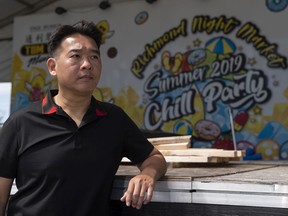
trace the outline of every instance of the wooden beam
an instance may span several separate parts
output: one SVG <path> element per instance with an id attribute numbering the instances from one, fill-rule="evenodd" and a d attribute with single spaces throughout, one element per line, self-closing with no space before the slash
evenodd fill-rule
<path id="1" fill-rule="evenodd" d="M 183 150 L 188 150 L 190 146 L 190 143 L 174 143 L 170 144 L 167 144 L 155 145 L 155 149 L 156 148 L 159 150 L 181 150 L 185 151 Z"/>
<path id="2" fill-rule="evenodd" d="M 165 156 L 166 162 L 169 163 L 216 163 L 223 162 L 223 160 L 222 159 L 217 157 L 201 156 Z"/>
<path id="3" fill-rule="evenodd" d="M 179 136 L 165 137 L 149 138 L 147 139 L 154 145 L 167 144 L 178 143 L 182 143 L 187 142 L 185 143 L 190 143 L 190 141 L 191 135 L 187 135 L 183 136 Z"/>
<path id="4" fill-rule="evenodd" d="M 159 149 L 164 156 L 205 156 L 224 157 L 241 157 L 245 155 L 245 152 L 238 150 L 239 151 L 229 150 L 217 149 L 201 148 L 197 148 L 179 149 L 174 149 L 170 148 L 172 149 Z"/>

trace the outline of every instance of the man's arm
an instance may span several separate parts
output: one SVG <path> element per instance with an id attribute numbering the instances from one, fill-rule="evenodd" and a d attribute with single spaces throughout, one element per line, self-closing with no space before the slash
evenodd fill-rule
<path id="1" fill-rule="evenodd" d="M 13 183 L 13 179 L 11 179 L 0 177 L 0 216 L 4 216 L 5 214 L 6 207 L 10 194 L 11 188 Z"/>
<path id="2" fill-rule="evenodd" d="M 167 165 L 165 159 L 161 153 L 155 148 L 154 148 L 147 159 L 143 163 L 136 165 L 140 169 L 140 173 L 129 181 L 128 189 L 127 190 L 121 199 L 121 201 L 126 202 L 127 207 L 128 206 L 132 205 L 132 207 L 139 209 L 142 207 L 142 204 L 146 204 L 150 202 L 152 198 L 153 193 L 155 184 L 155 182 L 163 176 L 164 176 L 167 170 Z"/>

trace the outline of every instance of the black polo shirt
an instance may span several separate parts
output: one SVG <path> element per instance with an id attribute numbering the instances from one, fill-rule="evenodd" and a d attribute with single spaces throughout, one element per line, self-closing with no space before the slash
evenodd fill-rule
<path id="1" fill-rule="evenodd" d="M 108 215 L 110 195 L 113 179 L 123 156 L 127 157 L 136 164 L 144 161 L 154 148 L 142 134 L 138 128 L 122 109 L 112 104 L 101 102 L 92 98 L 90 107 L 84 117 L 79 128 L 75 123 L 62 109 L 55 104 L 52 98 L 58 92 L 50 92 L 42 102 L 36 102 L 12 114 L 3 126 L 0 137 L 0 176 L 8 178 L 16 178 L 18 192 L 11 197 L 8 208 L 8 215 L 35 216 L 77 216 Z"/>

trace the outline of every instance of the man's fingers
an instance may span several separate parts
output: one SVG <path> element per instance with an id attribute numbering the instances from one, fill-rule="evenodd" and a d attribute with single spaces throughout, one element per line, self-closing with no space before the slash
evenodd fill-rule
<path id="1" fill-rule="evenodd" d="M 121 198 L 125 199 L 126 203 L 126 206 L 131 206 L 131 204 L 133 200 L 133 193 L 135 186 L 134 184 L 130 184 L 129 182 L 128 188 L 123 197 Z"/>
<path id="2" fill-rule="evenodd" d="M 147 194 L 146 193 L 147 189 L 146 184 L 144 187 L 142 186 L 139 197 L 138 196 L 138 201 L 136 207 L 138 209 L 140 209 L 141 208 L 143 203 L 146 199 Z"/>
<path id="3" fill-rule="evenodd" d="M 146 204 L 147 204 L 151 201 L 153 194 L 154 187 L 153 189 L 153 187 L 149 187 L 146 193 L 146 195 L 143 203 Z"/>
<path id="4" fill-rule="evenodd" d="M 122 202 L 126 201 L 126 191 L 124 194 L 120 199 Z"/>
<path id="5" fill-rule="evenodd" d="M 140 195 L 141 189 L 144 187 L 140 184 L 138 184 L 134 186 L 133 196 L 132 199 L 133 197 L 132 202 L 132 207 L 136 208 L 138 203 L 138 201 L 140 198 L 139 193 Z"/>

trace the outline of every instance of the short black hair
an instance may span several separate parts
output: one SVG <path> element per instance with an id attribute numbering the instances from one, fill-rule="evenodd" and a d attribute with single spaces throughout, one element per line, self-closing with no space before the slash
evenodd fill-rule
<path id="1" fill-rule="evenodd" d="M 62 25 L 57 28 L 55 32 L 52 33 L 48 42 L 47 47 L 48 52 L 50 56 L 53 56 L 60 45 L 63 39 L 64 38 L 73 34 L 79 33 L 79 34 L 87 36 L 93 39 L 96 43 L 98 47 L 99 48 L 100 48 L 101 42 L 102 33 L 101 33 L 93 22 L 90 22 L 83 20 L 80 21 L 72 25 Z"/>

